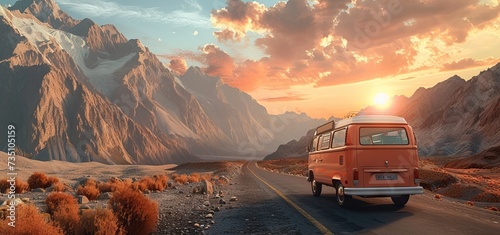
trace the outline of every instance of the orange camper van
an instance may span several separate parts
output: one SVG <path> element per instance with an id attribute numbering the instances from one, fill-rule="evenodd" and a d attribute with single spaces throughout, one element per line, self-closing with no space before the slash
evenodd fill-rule
<path id="1" fill-rule="evenodd" d="M 367 115 L 365 116 L 357 116 L 335 122 L 329 122 L 321 126 L 317 127 L 314 138 L 308 147 L 308 175 L 307 179 L 310 183 L 313 195 L 320 196 L 323 185 L 335 187 L 336 191 L 336 201 L 342 207 L 351 204 L 352 196 L 371 197 L 390 197 L 395 205 L 403 207 L 408 201 L 411 194 L 423 194 L 423 189 L 419 184 L 419 175 L 417 146 L 413 131 L 404 118 L 394 116 L 376 115 Z"/>

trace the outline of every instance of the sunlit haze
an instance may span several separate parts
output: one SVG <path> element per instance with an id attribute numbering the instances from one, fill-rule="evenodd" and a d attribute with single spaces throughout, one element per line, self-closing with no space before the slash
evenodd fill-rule
<path id="1" fill-rule="evenodd" d="M 198 66 L 210 75 L 220 77 L 223 82 L 247 92 L 272 113 L 282 113 L 286 111 L 304 112 L 313 117 L 327 118 L 333 115 L 339 117 L 372 104 L 378 93 L 385 93 L 384 99 L 397 95 L 411 96 L 419 87 L 430 87 L 456 74 L 467 80 L 481 71 L 499 62 L 500 34 L 500 8 L 498 0 L 431 0 L 427 1 L 411 0 L 361 1 L 297 0 L 282 1 L 272 0 L 244 1 L 239 0 L 217 1 L 188 0 L 176 1 L 56 0 L 62 9 L 75 18 L 91 18 L 99 24 L 114 24 L 128 38 L 138 38 L 176 74 L 183 74 L 189 66 Z M 13 4 L 14 0 L 0 0 L 2 5 Z"/>

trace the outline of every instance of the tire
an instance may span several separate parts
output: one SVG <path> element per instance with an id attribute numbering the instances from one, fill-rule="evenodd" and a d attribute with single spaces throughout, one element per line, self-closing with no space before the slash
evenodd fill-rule
<path id="1" fill-rule="evenodd" d="M 341 207 L 348 207 L 352 202 L 352 196 L 348 195 L 345 195 L 343 185 L 340 183 L 339 182 L 336 188 L 336 198 L 337 204 Z"/>
<path id="2" fill-rule="evenodd" d="M 311 182 L 311 188 L 313 196 L 317 196 L 316 197 L 321 195 L 322 189 L 322 184 L 317 182 L 313 179 Z"/>
<path id="3" fill-rule="evenodd" d="M 401 195 L 403 196 L 391 197 L 391 198 L 394 204 L 398 207 L 404 207 L 407 202 L 408 202 L 410 195 Z"/>

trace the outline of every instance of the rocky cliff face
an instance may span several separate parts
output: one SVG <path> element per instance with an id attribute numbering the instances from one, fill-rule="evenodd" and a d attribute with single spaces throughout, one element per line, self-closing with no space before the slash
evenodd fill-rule
<path id="1" fill-rule="evenodd" d="M 20 154 L 34 159 L 47 160 L 62 160 L 75 162 L 90 161 L 117 164 L 159 164 L 177 162 L 184 162 L 196 159 L 184 149 L 168 138 L 161 139 L 150 130 L 140 125 L 124 113 L 121 109 L 93 87 L 85 73 L 86 69 L 76 69 L 82 66 L 79 60 L 86 54 L 80 54 L 76 51 L 67 50 L 67 47 L 74 47 L 79 38 L 74 35 L 53 29 L 45 25 L 36 17 L 30 14 L 12 13 L 3 8 L 0 11 L 0 41 L 2 45 L 0 52 L 2 59 L 0 63 L 0 92 L 1 96 L 0 107 L 0 131 L 6 133 L 7 124 L 12 124 L 16 126 L 17 149 Z M 46 1 L 35 1 L 34 5 L 25 9 L 34 9 Z M 0 146 L 4 149 L 6 145 L 6 139 L 0 138 Z M 65 41 L 60 38 L 69 39 Z"/>
<path id="2" fill-rule="evenodd" d="M 32 158 L 45 160 L 98 161 L 109 163 L 177 163 L 196 160 L 189 152 L 201 155 L 257 156 L 262 153 L 268 153 L 279 144 L 291 137 L 298 138 L 306 131 L 322 122 L 311 118 L 304 114 L 287 113 L 280 115 L 269 115 L 266 109 L 245 93 L 221 83 L 219 79 L 206 76 L 200 69 L 192 68 L 181 78 L 176 77 L 138 40 L 128 40 L 112 25 L 99 26 L 90 19 L 75 20 L 62 11 L 53 0 L 21 0 L 9 9 L 0 8 L 0 41 L 0 89 L 4 98 L 0 103 L 0 109 L 11 110 L 0 114 L 1 123 L 15 123 L 20 129 L 19 152 Z M 5 139 L 0 139 L 0 148 L 5 148 Z"/>
<path id="3" fill-rule="evenodd" d="M 393 106 L 386 113 L 404 117 L 413 127 L 417 136 L 419 145 L 419 154 L 424 155 L 471 155 L 494 146 L 500 141 L 499 128 L 499 119 L 494 117 L 500 116 L 500 108 L 499 104 L 500 94 L 500 63 L 483 72 L 467 81 L 457 76 L 454 76 L 428 89 L 420 88 L 408 99 L 393 101 Z M 378 113 L 375 107 L 369 107 L 359 112 L 363 114 Z"/>
<path id="4" fill-rule="evenodd" d="M 500 64 L 498 64 L 467 81 L 457 76 L 452 77 L 429 88 L 419 88 L 411 97 L 397 96 L 392 98 L 392 106 L 385 110 L 380 110 L 375 107 L 370 106 L 360 111 L 359 115 L 381 114 L 401 116 L 413 127 L 418 140 L 419 154 L 427 156 L 472 155 L 496 146 L 500 143 L 500 86 Z M 273 153 L 267 156 L 266 159 L 293 157 L 305 153 L 300 149 L 304 149 L 312 139 L 312 134 L 309 132 L 298 141 L 294 140 L 282 145 Z"/>

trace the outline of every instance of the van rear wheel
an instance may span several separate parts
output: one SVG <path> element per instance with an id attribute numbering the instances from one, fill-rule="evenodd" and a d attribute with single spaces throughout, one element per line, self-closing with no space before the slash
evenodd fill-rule
<path id="1" fill-rule="evenodd" d="M 400 196 L 392 197 L 391 198 L 393 202 L 396 206 L 401 207 L 406 206 L 404 205 L 408 202 L 410 195 L 404 195 Z"/>
<path id="2" fill-rule="evenodd" d="M 346 207 L 350 205 L 352 201 L 352 196 L 348 195 L 345 195 L 345 193 L 344 186 L 340 183 L 339 182 L 336 188 L 336 200 L 338 205 L 342 207 Z"/>
<path id="3" fill-rule="evenodd" d="M 322 191 L 322 185 L 323 184 L 319 183 L 313 179 L 311 182 L 311 188 L 313 196 L 320 196 L 320 195 Z"/>

